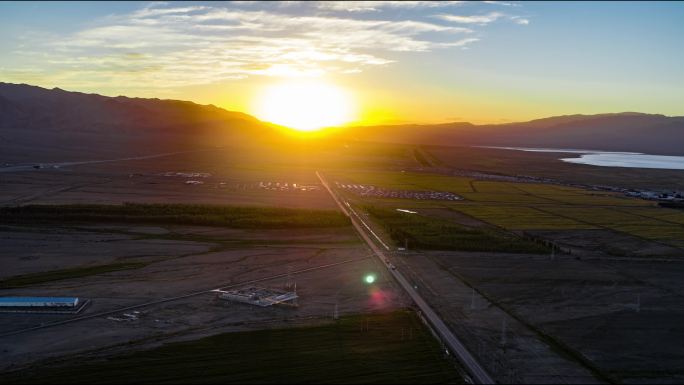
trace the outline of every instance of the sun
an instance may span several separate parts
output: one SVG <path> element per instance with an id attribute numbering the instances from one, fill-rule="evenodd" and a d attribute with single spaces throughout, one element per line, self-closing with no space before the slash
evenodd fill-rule
<path id="1" fill-rule="evenodd" d="M 356 116 L 356 106 L 350 93 L 341 87 L 322 81 L 291 81 L 268 86 L 257 98 L 254 104 L 253 112 L 259 119 L 292 128 L 301 131 L 314 131 L 324 127 L 339 126 L 354 120 Z"/>

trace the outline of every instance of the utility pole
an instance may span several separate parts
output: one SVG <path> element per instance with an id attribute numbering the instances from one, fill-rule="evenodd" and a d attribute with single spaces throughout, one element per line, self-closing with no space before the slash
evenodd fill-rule
<path id="1" fill-rule="evenodd" d="M 289 265 L 287 269 L 288 271 L 285 285 L 285 289 L 287 290 L 291 290 L 293 286 L 292 273 L 292 267 L 290 266 Z"/>

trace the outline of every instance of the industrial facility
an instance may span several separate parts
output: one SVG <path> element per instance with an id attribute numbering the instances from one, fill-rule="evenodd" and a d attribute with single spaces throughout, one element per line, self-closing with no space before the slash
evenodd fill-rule
<path id="1" fill-rule="evenodd" d="M 84 300 L 74 297 L 0 297 L 0 312 L 23 313 L 49 313 L 78 314 L 89 304 L 89 300 Z"/>
<path id="2" fill-rule="evenodd" d="M 218 289 L 212 291 L 217 293 L 217 298 L 224 300 L 249 304 L 262 307 L 267 307 L 275 305 L 297 306 L 297 301 L 298 297 L 296 290 L 291 292 L 277 289 L 270 289 L 255 286 L 226 291 Z"/>

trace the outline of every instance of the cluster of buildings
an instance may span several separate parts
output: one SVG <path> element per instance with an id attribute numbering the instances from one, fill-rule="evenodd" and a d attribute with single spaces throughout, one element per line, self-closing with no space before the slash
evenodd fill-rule
<path id="1" fill-rule="evenodd" d="M 227 182 L 217 182 L 215 186 L 217 188 L 231 188 L 235 190 L 246 190 L 257 189 L 273 191 L 301 191 L 305 192 L 310 191 L 317 191 L 321 187 L 317 185 L 305 184 L 290 182 L 261 181 L 257 183 L 242 183 L 234 184 L 229 186 Z M 157 175 L 168 177 L 178 177 L 187 178 L 188 180 L 184 181 L 184 185 L 190 185 L 195 186 L 204 185 L 206 182 L 200 179 L 212 178 L 212 174 L 204 172 L 165 172 Z M 137 176 L 131 173 L 130 177 Z"/>
<path id="2" fill-rule="evenodd" d="M 297 306 L 298 295 L 295 287 L 294 291 L 289 291 L 272 288 L 267 288 L 252 286 L 233 290 L 223 290 L 219 289 L 213 290 L 219 299 L 228 301 L 248 304 L 263 307 L 267 307 L 275 305 L 282 305 Z"/>
<path id="3" fill-rule="evenodd" d="M 285 182 L 281 182 L 261 181 L 258 185 L 259 189 L 275 191 L 315 191 L 321 188 L 317 185 L 307 185 L 295 183 Z"/>
<path id="4" fill-rule="evenodd" d="M 335 182 L 337 187 L 354 193 L 364 197 L 390 198 L 399 199 L 424 200 L 432 200 L 455 201 L 462 200 L 463 198 L 456 194 L 450 192 L 434 191 L 402 190 L 391 190 L 369 185 L 347 184 Z"/>
<path id="5" fill-rule="evenodd" d="M 211 173 L 199 172 L 166 172 L 159 175 L 161 175 L 167 177 L 173 177 L 194 178 L 208 178 L 212 176 L 212 174 Z"/>
<path id="6" fill-rule="evenodd" d="M 671 192 L 644 191 L 634 190 L 627 190 L 625 193 L 627 196 L 650 200 L 664 201 L 677 202 L 684 202 L 684 192 L 671 191 Z"/>

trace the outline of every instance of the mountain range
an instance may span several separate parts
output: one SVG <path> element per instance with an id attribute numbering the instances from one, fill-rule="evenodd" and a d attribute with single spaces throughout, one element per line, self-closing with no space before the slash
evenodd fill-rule
<path id="1" fill-rule="evenodd" d="M 282 135 L 282 127 L 263 122 L 245 113 L 229 111 L 212 105 L 202 105 L 186 101 L 104 96 L 20 84 L 0 83 L 0 148 L 7 155 L 18 147 L 23 151 L 59 145 L 66 149 L 86 148 L 92 152 L 100 146 L 123 145 L 143 151 L 153 143 L 158 148 L 180 149 L 190 143 L 204 146 L 233 144 L 258 140 Z M 350 140 L 455 146 L 498 146 L 537 147 L 639 152 L 654 154 L 684 155 L 684 117 L 626 112 L 594 115 L 571 115 L 552 117 L 517 123 L 478 125 L 465 122 L 425 125 L 389 125 L 330 128 L 327 138 Z"/>
<path id="2" fill-rule="evenodd" d="M 385 141 L 408 143 L 461 146 L 500 146 L 577 149 L 631 152 L 670 155 L 684 155 L 684 116 L 670 117 L 665 115 L 625 112 L 591 115 L 571 115 L 551 117 L 524 122 L 492 125 L 475 125 L 466 122 L 426 125 L 397 125 L 348 128 L 344 133 L 360 140 Z"/>

